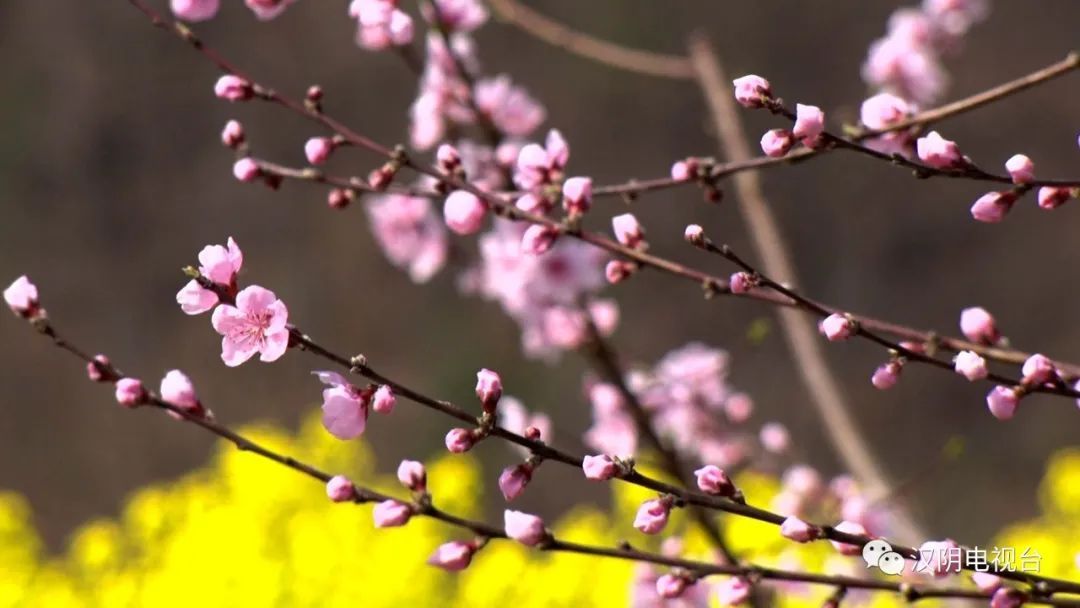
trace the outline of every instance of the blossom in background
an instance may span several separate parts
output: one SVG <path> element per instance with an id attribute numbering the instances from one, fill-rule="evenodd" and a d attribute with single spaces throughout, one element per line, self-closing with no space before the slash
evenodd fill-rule
<path id="1" fill-rule="evenodd" d="M 445 264 L 449 248 L 446 229 L 430 199 L 397 194 L 386 194 L 370 197 L 367 201 L 365 207 L 375 239 L 386 256 L 393 265 L 405 269 L 413 282 L 422 283 L 433 277 Z"/>
<path id="2" fill-rule="evenodd" d="M 258 19 L 263 20 L 270 20 L 275 18 L 284 12 L 288 5 L 294 4 L 297 0 L 244 0 L 245 5 L 253 12 Z"/>
<path id="3" fill-rule="evenodd" d="M 421 4 L 421 11 L 425 19 L 442 27 L 449 31 L 462 32 L 471 32 L 483 25 L 488 20 L 488 13 L 483 3 L 478 0 L 433 0 L 432 4 L 425 3 Z"/>
<path id="4" fill-rule="evenodd" d="M 408 14 L 398 8 L 396 0 L 352 0 L 348 8 L 349 16 L 357 20 L 357 28 L 356 40 L 358 45 L 369 50 L 382 50 L 395 46 L 408 45 L 413 40 L 414 27 L 412 19 Z"/>

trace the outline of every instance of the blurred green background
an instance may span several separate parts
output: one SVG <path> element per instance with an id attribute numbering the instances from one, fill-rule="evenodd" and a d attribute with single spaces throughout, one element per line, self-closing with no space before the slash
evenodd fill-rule
<path id="1" fill-rule="evenodd" d="M 303 144 L 317 130 L 297 118 L 260 104 L 231 105 L 213 99 L 214 68 L 173 38 L 159 34 L 124 0 L 79 3 L 75 9 L 33 0 L 6 0 L 0 4 L 0 134 L 0 280 L 27 273 L 39 284 L 47 311 L 66 334 L 150 382 L 177 366 L 193 377 L 204 401 L 228 424 L 268 418 L 292 425 L 319 403 L 312 359 L 295 352 L 271 367 L 255 362 L 231 371 L 218 359 L 219 339 L 205 318 L 181 314 L 173 298 L 200 247 L 234 236 L 246 253 L 244 280 L 270 287 L 290 305 L 291 319 L 335 350 L 365 353 L 376 368 L 442 397 L 470 404 L 475 370 L 486 365 L 501 370 L 508 392 L 555 416 L 557 442 L 576 448 L 591 415 L 581 391 L 582 360 L 572 355 L 551 366 L 522 358 L 516 325 L 493 304 L 455 295 L 460 263 L 418 289 L 375 248 L 359 205 L 341 214 L 325 209 L 323 189 L 288 183 L 278 193 L 236 182 L 217 134 L 227 118 L 241 118 L 259 156 L 301 165 Z M 975 223 L 966 210 L 984 187 L 961 181 L 923 181 L 871 159 L 837 153 L 804 165 L 767 172 L 763 178 L 809 294 L 851 310 L 955 334 L 959 309 L 979 303 L 994 312 L 1013 344 L 1065 359 L 1080 360 L 1080 327 L 1071 322 L 1080 291 L 1071 276 L 1080 260 L 1074 207 L 1047 214 L 1025 199 L 1000 226 Z M 914 366 L 890 393 L 873 390 L 867 379 L 884 355 L 865 343 L 844 343 L 827 349 L 866 434 L 897 481 L 920 478 L 907 489 L 918 516 L 934 534 L 978 545 L 1008 522 L 1036 514 L 1034 490 L 1049 453 L 1076 440 L 1079 423 L 1073 402 L 1036 396 L 1007 424 L 992 419 L 982 403 L 987 386 Z M 119 410 L 108 389 L 88 384 L 79 365 L 37 337 L 21 321 L 0 321 L 0 486 L 27 494 L 46 538 L 56 546 L 80 521 L 113 513 L 128 492 L 149 481 L 170 479 L 206 460 L 210 438 L 160 415 Z M 681 53 L 689 31 L 701 28 L 713 39 L 730 74 L 764 74 L 783 98 L 822 106 L 833 125 L 853 120 L 867 91 L 858 74 L 868 45 L 884 33 L 887 15 L 903 3 L 869 2 L 548 0 L 528 4 L 581 30 L 632 46 Z M 476 36 L 486 72 L 509 72 L 541 100 L 572 145 L 570 173 L 591 175 L 600 183 L 666 175 L 673 159 L 715 152 L 701 95 L 694 84 L 626 74 L 565 53 L 493 20 Z M 269 85 L 297 94 L 315 82 L 326 87 L 326 109 L 380 142 L 402 142 L 416 82 L 395 55 L 366 53 L 352 44 L 354 26 L 341 1 L 303 0 L 273 22 L 258 23 L 238 0 L 227 0 L 218 19 L 194 29 Z M 733 354 L 733 383 L 756 398 L 756 421 L 777 419 L 793 428 L 800 457 L 830 473 L 839 469 L 775 326 L 760 343 L 748 340 L 748 328 L 774 314 L 761 306 L 728 300 L 703 301 L 695 287 L 651 274 L 608 291 L 623 303 L 623 322 L 614 340 L 630 360 L 648 363 L 692 339 L 723 347 Z M 978 162 L 996 168 L 1015 152 L 1027 153 L 1046 177 L 1080 175 L 1080 78 L 1074 75 L 955 119 L 940 128 Z M 1063 0 L 996 2 L 989 20 L 972 30 L 961 53 L 948 59 L 951 98 L 966 95 L 1056 61 L 1076 47 L 1080 4 Z M 657 252 L 729 273 L 721 261 L 696 255 L 681 243 L 682 226 L 693 220 L 743 252 L 751 251 L 734 204 L 707 206 L 693 188 L 646 196 L 633 205 Z M 367 434 L 384 464 L 438 452 L 450 421 L 405 404 L 393 416 L 373 418 Z M 601 492 L 567 495 L 560 483 L 580 474 L 546 466 L 521 508 L 555 510 L 578 501 L 602 500 Z M 334 159 L 339 171 L 366 174 L 378 160 L 349 150 Z M 511 457 L 503 447 L 481 446 L 490 482 Z M 959 435 L 967 447 L 959 459 L 935 468 L 943 445 Z M 744 113 L 751 134 L 777 125 L 768 115 Z M 602 229 L 618 204 L 604 204 L 588 222 Z"/>

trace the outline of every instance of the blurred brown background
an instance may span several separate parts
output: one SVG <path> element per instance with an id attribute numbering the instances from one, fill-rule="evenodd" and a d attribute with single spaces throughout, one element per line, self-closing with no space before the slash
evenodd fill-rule
<path id="1" fill-rule="evenodd" d="M 515 325 L 492 304 L 455 296 L 453 268 L 420 289 L 382 259 L 359 208 L 330 213 L 321 189 L 289 183 L 278 193 L 235 182 L 217 134 L 227 118 L 241 117 L 260 155 L 299 165 L 312 126 L 271 107 L 218 103 L 211 94 L 215 70 L 174 39 L 155 31 L 123 0 L 83 2 L 74 11 L 50 2 L 7 0 L 0 4 L 0 134 L 0 280 L 28 273 L 41 287 L 45 304 L 63 332 L 149 381 L 176 366 L 192 375 L 204 400 L 227 423 L 269 418 L 288 425 L 314 411 L 320 394 L 309 357 L 294 353 L 270 367 L 254 361 L 232 371 L 221 364 L 209 318 L 183 316 L 172 298 L 184 281 L 179 272 L 203 245 L 234 236 L 244 249 L 246 278 L 272 288 L 289 304 L 293 320 L 340 352 L 365 352 L 376 367 L 441 396 L 469 404 L 475 369 L 497 365 L 511 394 L 556 416 L 558 440 L 572 447 L 591 416 L 579 389 L 583 362 L 571 355 L 552 367 L 522 358 Z M 1080 360 L 1075 314 L 1080 288 L 1072 276 L 1080 259 L 1074 206 L 1047 215 L 1026 199 L 1001 226 L 974 223 L 966 210 L 984 187 L 959 181 L 917 181 L 901 170 L 839 152 L 815 162 L 765 173 L 766 190 L 778 212 L 808 293 L 856 311 L 955 334 L 959 309 L 978 303 L 993 311 L 1015 344 L 1067 359 Z M 12 318 L 0 320 L 0 486 L 28 494 L 43 532 L 55 547 L 79 521 L 115 512 L 127 492 L 148 481 L 170 479 L 207 460 L 209 437 L 150 412 L 123 412 L 106 388 L 87 384 L 80 366 Z M 827 349 L 862 425 L 896 480 L 923 474 L 951 436 L 967 440 L 964 456 L 911 486 L 918 515 L 935 535 L 984 544 L 1002 524 L 1037 513 L 1034 491 L 1048 454 L 1077 440 L 1080 421 L 1072 401 L 1032 397 L 1010 423 L 995 422 L 982 403 L 987 386 L 915 366 L 891 392 L 874 391 L 867 378 L 884 355 L 864 343 L 847 343 Z M 834 125 L 854 118 L 866 90 L 858 75 L 868 44 L 884 33 L 886 17 L 899 3 L 846 0 L 826 3 L 610 0 L 547 0 L 529 4 L 588 32 L 633 46 L 681 53 L 688 32 L 701 27 L 714 39 L 729 72 L 765 74 L 784 98 L 821 105 Z M 547 105 L 550 125 L 562 129 L 572 144 L 571 171 L 604 183 L 664 175 L 674 158 L 714 152 L 701 96 L 694 84 L 630 75 L 579 59 L 494 21 L 477 35 L 486 71 L 509 71 Z M 257 23 L 238 0 L 227 0 L 219 18 L 195 29 L 262 80 L 294 93 L 317 81 L 327 89 L 327 109 L 381 142 L 401 142 L 416 83 L 395 56 L 364 53 L 351 42 L 354 27 L 341 1 L 305 0 L 271 23 Z M 704 302 L 694 286 L 649 274 L 611 291 L 623 304 L 623 324 L 615 340 L 630 358 L 646 363 L 694 338 L 727 348 L 734 356 L 733 381 L 757 400 L 756 420 L 779 419 L 796 431 L 797 443 L 810 462 L 834 473 L 838 467 L 775 327 L 760 345 L 746 338 L 751 321 L 774 318 L 767 308 L 725 300 Z M 1043 176 L 1079 175 L 1080 77 L 1074 75 L 947 123 L 942 130 L 976 160 L 996 168 L 1017 151 L 1033 156 Z M 966 95 L 1060 59 L 1077 44 L 1080 4 L 1063 0 L 996 1 L 990 20 L 974 29 L 963 52 L 949 60 L 951 98 Z M 692 188 L 644 197 L 635 207 L 658 251 L 729 272 L 719 261 L 695 255 L 680 243 L 681 227 L 694 220 L 745 252 L 750 250 L 733 203 L 709 208 Z M 374 419 L 367 434 L 385 464 L 438 451 L 449 421 L 406 404 L 391 417 Z M 554 511 L 574 500 L 559 483 L 577 475 L 551 466 L 525 496 L 526 505 Z M 364 174 L 376 165 L 372 157 L 349 151 L 337 159 L 343 168 Z M 482 454 L 494 473 L 512 457 L 498 445 L 482 446 Z M 775 124 L 769 117 L 745 112 L 751 134 Z M 575 483 L 573 492 L 602 501 L 598 490 Z"/>

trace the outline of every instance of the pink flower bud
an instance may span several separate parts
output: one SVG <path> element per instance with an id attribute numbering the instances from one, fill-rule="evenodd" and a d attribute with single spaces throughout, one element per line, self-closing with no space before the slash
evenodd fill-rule
<path id="1" fill-rule="evenodd" d="M 618 466 L 612 458 L 606 455 L 586 455 L 583 459 L 582 468 L 587 479 L 595 481 L 605 481 L 613 478 L 618 474 L 619 470 Z"/>
<path id="2" fill-rule="evenodd" d="M 685 240 L 695 245 L 700 244 L 704 241 L 704 230 L 700 225 L 694 224 L 690 224 L 685 228 L 684 235 Z"/>
<path id="3" fill-rule="evenodd" d="M 972 581 L 980 591 L 991 592 L 1000 588 L 1003 583 L 1001 578 L 987 572 L 975 572 L 970 575 Z"/>
<path id="4" fill-rule="evenodd" d="M 329 499 L 334 502 L 345 502 L 353 500 L 355 496 L 355 486 L 346 476 L 338 475 L 331 478 L 326 485 L 326 492 Z"/>
<path id="5" fill-rule="evenodd" d="M 37 316 L 41 311 L 37 287 L 29 281 L 28 276 L 24 275 L 19 277 L 3 291 L 4 301 L 15 314 L 23 318 L 29 318 Z"/>
<path id="6" fill-rule="evenodd" d="M 532 465 L 524 464 L 505 467 L 498 480 L 498 485 L 505 500 L 512 501 L 521 495 L 531 480 L 533 469 Z"/>
<path id="7" fill-rule="evenodd" d="M 748 108 L 759 108 L 765 106 L 765 101 L 771 98 L 771 90 L 770 83 L 765 79 L 755 75 L 746 75 L 733 81 L 736 101 L 741 105 Z"/>
<path id="8" fill-rule="evenodd" d="M 403 460 L 399 465 L 397 472 L 397 477 L 400 483 L 406 488 L 414 492 L 421 492 L 426 490 L 426 470 L 423 464 L 417 461 L 409 460 Z"/>
<path id="9" fill-rule="evenodd" d="M 658 596 L 665 599 L 674 599 L 682 596 L 689 585 L 689 581 L 684 577 L 671 574 L 664 574 L 657 578 L 656 583 L 656 591 Z"/>
<path id="10" fill-rule="evenodd" d="M 1034 354 L 1027 359 L 1022 367 L 1023 383 L 1029 385 L 1037 385 L 1045 383 L 1049 381 L 1056 376 L 1056 370 L 1052 360 L 1041 354 Z"/>
<path id="11" fill-rule="evenodd" d="M 252 85 L 246 80 L 234 75 L 228 74 L 220 77 L 215 84 L 214 90 L 217 97 L 223 99 L 233 102 L 247 100 L 253 96 L 254 92 Z"/>
<path id="12" fill-rule="evenodd" d="M 916 143 L 916 148 L 918 156 L 923 162 L 932 167 L 942 169 L 956 168 L 965 164 L 964 158 L 955 142 L 945 139 L 936 131 L 932 131 L 925 136 L 918 139 Z"/>
<path id="13" fill-rule="evenodd" d="M 537 196 L 536 194 L 530 192 L 520 196 L 514 204 L 517 208 L 528 213 L 539 215 L 545 215 L 550 209 L 550 204 L 545 198 Z"/>
<path id="14" fill-rule="evenodd" d="M 1028 595 L 1022 591 L 1018 589 L 1003 586 L 995 591 L 991 598 L 990 604 L 990 608 L 1020 608 L 1028 599 Z"/>
<path id="15" fill-rule="evenodd" d="M 580 215 L 586 212 L 590 208 L 592 200 L 592 179 L 587 177 L 571 177 L 564 182 L 563 189 L 563 207 L 568 213 Z"/>
<path id="16" fill-rule="evenodd" d="M 790 132 L 784 129 L 773 129 L 766 132 L 762 137 L 760 142 L 762 151 L 769 157 L 777 158 L 785 156 L 794 144 L 795 140 Z"/>
<path id="17" fill-rule="evenodd" d="M 970 341 L 990 345 L 996 344 L 1000 340 L 1001 335 L 996 326 L 996 322 L 990 313 L 981 307 L 972 307 L 962 310 L 959 324 L 961 331 Z"/>
<path id="18" fill-rule="evenodd" d="M 715 586 L 716 590 L 717 598 L 721 606 L 733 606 L 743 604 L 749 599 L 751 588 L 750 584 L 746 579 L 739 577 L 733 577 L 723 581 Z"/>
<path id="19" fill-rule="evenodd" d="M 910 114 L 911 110 L 907 102 L 901 98 L 888 93 L 881 93 L 865 100 L 861 106 L 860 113 L 860 120 L 868 129 L 879 130 L 884 129 L 907 118 Z"/>
<path id="20" fill-rule="evenodd" d="M 723 496 L 730 496 L 734 494 L 735 489 L 734 485 L 726 473 L 720 468 L 713 465 L 707 465 L 694 471 L 697 482 L 698 489 L 708 494 Z"/>
<path id="21" fill-rule="evenodd" d="M 194 22 L 205 21 L 213 18 L 219 10 L 219 0 L 170 0 L 170 8 L 175 16 L 183 21 Z"/>
<path id="22" fill-rule="evenodd" d="M 835 313 L 829 316 L 822 321 L 820 327 L 821 332 L 831 341 L 839 341 L 849 339 L 855 332 L 855 325 L 850 319 L 843 315 Z"/>
<path id="23" fill-rule="evenodd" d="M 890 361 L 878 367 L 873 374 L 871 380 L 874 387 L 880 390 L 887 390 L 893 387 L 898 382 L 902 368 L 901 363 L 894 361 Z"/>
<path id="24" fill-rule="evenodd" d="M 667 524 L 671 506 L 670 501 L 660 498 L 645 501 L 638 509 L 633 526 L 640 531 L 646 534 L 656 534 L 662 531 Z"/>
<path id="25" fill-rule="evenodd" d="M 955 358 L 954 367 L 956 372 L 971 381 L 973 381 L 985 378 L 989 373 L 985 359 L 974 352 L 970 351 L 961 351 Z"/>
<path id="26" fill-rule="evenodd" d="M 1052 210 L 1064 204 L 1070 197 L 1070 191 L 1068 188 L 1050 187 L 1040 187 L 1037 194 L 1038 206 L 1045 210 Z"/>
<path id="27" fill-rule="evenodd" d="M 523 253 L 534 255 L 541 255 L 549 250 L 554 244 L 559 233 L 551 227 L 535 224 L 528 227 L 522 236 L 521 249 Z"/>
<path id="28" fill-rule="evenodd" d="M 771 422 L 763 425 L 759 433 L 759 440 L 766 451 L 778 454 L 787 451 L 790 445 L 790 436 L 788 431 L 784 425 L 776 422 Z"/>
<path id="29" fill-rule="evenodd" d="M 862 524 L 851 521 L 843 521 L 833 527 L 836 531 L 856 536 L 867 536 L 867 531 Z M 830 541 L 835 550 L 844 555 L 860 555 L 862 550 L 860 545 L 851 544 L 835 541 Z"/>
<path id="30" fill-rule="evenodd" d="M 334 145 L 331 139 L 326 137 L 311 137 L 305 144 L 304 148 L 305 156 L 309 163 L 313 165 L 318 165 L 323 164 L 327 160 L 334 148 Z"/>
<path id="31" fill-rule="evenodd" d="M 919 559 L 913 570 L 917 572 L 923 572 L 938 578 L 960 572 L 960 561 L 952 558 L 953 555 L 959 555 L 960 546 L 950 538 L 942 541 L 927 541 L 918 548 Z"/>
<path id="32" fill-rule="evenodd" d="M 161 381 L 160 393 L 163 400 L 184 410 L 193 413 L 202 412 L 202 406 L 197 397 L 193 384 L 187 376 L 179 370 L 170 370 Z"/>
<path id="33" fill-rule="evenodd" d="M 489 369 L 485 368 L 477 372 L 477 382 L 475 390 L 485 412 L 494 412 L 503 392 L 503 386 L 499 374 Z"/>
<path id="34" fill-rule="evenodd" d="M 476 441 L 475 435 L 472 430 L 461 428 L 455 428 L 448 432 L 445 438 L 445 443 L 448 450 L 452 453 L 463 453 L 468 451 L 475 445 Z"/>
<path id="35" fill-rule="evenodd" d="M 245 134 L 242 124 L 235 120 L 229 120 L 226 124 L 221 133 L 221 141 L 226 147 L 235 148 L 242 144 L 245 140 Z"/>
<path id="36" fill-rule="evenodd" d="M 391 413 L 396 403 L 396 398 L 391 387 L 387 385 L 380 385 L 372 397 L 371 406 L 374 411 L 381 414 L 387 414 Z"/>
<path id="37" fill-rule="evenodd" d="M 447 198 L 444 205 L 444 217 L 446 225 L 454 232 L 461 235 L 473 234 L 481 229 L 486 212 L 486 206 L 478 197 L 468 191 L 458 190 L 451 193 Z"/>
<path id="38" fill-rule="evenodd" d="M 644 231 L 641 225 L 633 214 L 629 213 L 625 213 L 616 216 L 612 218 L 613 231 L 618 241 L 627 247 L 636 248 L 644 241 Z"/>
<path id="39" fill-rule="evenodd" d="M 799 543 L 804 543 L 820 538 L 821 530 L 794 516 L 785 518 L 780 527 L 780 533 L 784 537 Z"/>
<path id="40" fill-rule="evenodd" d="M 436 158 L 439 168 L 447 172 L 451 172 L 461 164 L 461 159 L 460 154 L 454 146 L 444 143 L 439 146 L 436 152 Z"/>
<path id="41" fill-rule="evenodd" d="M 88 378 L 94 382 L 98 382 L 111 381 L 108 376 L 110 363 L 109 359 L 103 354 L 98 354 L 93 357 L 93 361 L 88 363 L 86 368 Z"/>
<path id="42" fill-rule="evenodd" d="M 1017 200 L 1017 195 L 1009 190 L 1004 192 L 993 192 L 987 193 L 980 197 L 972 206 L 970 210 L 972 217 L 978 221 L 986 223 L 997 223 L 1001 222 Z"/>
<path id="43" fill-rule="evenodd" d="M 1008 159 L 1005 164 L 1006 169 L 1015 184 L 1024 184 L 1034 180 L 1034 163 L 1028 156 L 1021 154 L 1016 154 Z"/>
<path id="44" fill-rule="evenodd" d="M 792 129 L 792 133 L 796 138 L 813 140 L 824 132 L 824 113 L 819 107 L 810 105 L 796 104 L 796 120 Z"/>
<path id="45" fill-rule="evenodd" d="M 375 528 L 382 528 L 403 526 L 408 522 L 412 515 L 412 510 L 409 505 L 393 500 L 387 500 L 377 503 L 373 510 L 373 517 Z"/>
<path id="46" fill-rule="evenodd" d="M 539 517 L 519 511 L 504 510 L 504 528 L 508 537 L 527 546 L 536 546 L 545 540 L 548 536 L 543 520 Z"/>
<path id="47" fill-rule="evenodd" d="M 729 287 L 732 294 L 743 294 L 749 292 L 754 283 L 753 277 L 747 272 L 740 271 L 732 274 L 729 279 Z"/>
<path id="48" fill-rule="evenodd" d="M 677 181 L 687 181 L 693 179 L 696 175 L 698 167 L 698 163 L 695 159 L 690 158 L 675 162 L 672 166 L 670 174 L 672 178 Z"/>
<path id="49" fill-rule="evenodd" d="M 637 269 L 633 263 L 621 260 L 611 260 L 605 266 L 605 277 L 608 282 L 612 284 L 616 284 L 626 279 Z"/>
<path id="50" fill-rule="evenodd" d="M 252 182 L 260 176 L 261 170 L 257 162 L 250 158 L 246 157 L 238 160 L 234 163 L 233 169 L 233 173 L 236 179 L 242 182 Z"/>
<path id="51" fill-rule="evenodd" d="M 146 403 L 148 399 L 148 395 L 140 380 L 132 378 L 122 378 L 115 383 L 115 392 L 116 400 L 122 405 L 126 407 L 134 407 Z"/>
<path id="52" fill-rule="evenodd" d="M 428 564 L 433 565 L 448 571 L 459 571 L 464 569 L 469 566 L 471 560 L 477 549 L 476 545 L 472 543 L 459 541 L 451 541 L 439 546 L 427 561 Z"/>
<path id="53" fill-rule="evenodd" d="M 993 416 L 1000 420 L 1007 420 L 1013 417 L 1018 406 L 1020 398 L 1015 389 L 1003 386 L 995 386 L 987 395 L 986 400 L 988 408 Z"/>

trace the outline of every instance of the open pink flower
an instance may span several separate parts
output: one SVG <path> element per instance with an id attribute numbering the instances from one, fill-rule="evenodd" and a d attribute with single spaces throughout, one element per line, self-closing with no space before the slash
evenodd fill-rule
<path id="1" fill-rule="evenodd" d="M 322 420 L 323 426 L 334 436 L 343 440 L 356 438 L 364 432 L 369 411 L 370 399 L 356 387 L 350 384 L 338 373 L 326 371 L 314 372 L 323 383 L 330 386 L 323 391 Z"/>
<path id="2" fill-rule="evenodd" d="M 197 256 L 200 264 L 199 271 L 202 276 L 227 289 L 234 289 L 235 279 L 242 266 L 243 255 L 234 239 L 229 237 L 226 245 L 206 245 Z M 178 292 L 176 299 L 184 312 L 190 315 L 200 314 L 212 309 L 220 300 L 215 292 L 204 288 L 193 279 Z"/>
<path id="3" fill-rule="evenodd" d="M 272 362 L 281 357 L 288 348 L 289 332 L 287 327 L 288 313 L 286 306 L 273 292 L 253 284 L 238 293 L 235 306 L 222 304 L 212 314 L 212 324 L 215 330 L 222 335 L 222 359 L 229 367 L 235 367 L 245 362 L 258 352 L 261 361 Z"/>

